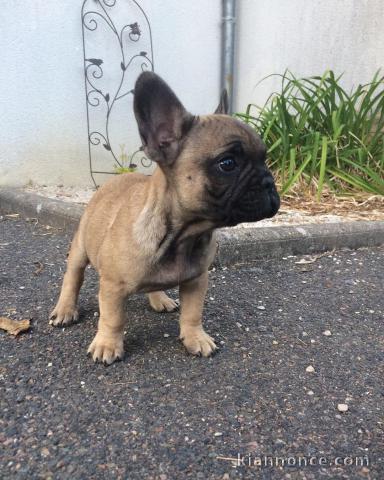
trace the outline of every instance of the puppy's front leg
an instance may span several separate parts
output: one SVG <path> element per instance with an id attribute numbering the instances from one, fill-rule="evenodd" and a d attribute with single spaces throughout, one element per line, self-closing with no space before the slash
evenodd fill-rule
<path id="1" fill-rule="evenodd" d="M 99 299 L 100 317 L 98 325 L 98 331 L 89 347 L 88 352 L 92 357 L 95 362 L 100 361 L 106 364 L 110 364 L 123 357 L 124 350 L 123 343 L 125 318 L 124 309 L 124 301 L 127 295 L 126 289 L 117 283 L 101 279 L 100 280 Z"/>
<path id="2" fill-rule="evenodd" d="M 213 340 L 204 330 L 202 324 L 202 313 L 204 301 L 208 285 L 208 270 L 195 279 L 184 283 L 180 285 L 180 302 L 181 306 L 180 323 L 180 338 L 188 351 L 195 355 L 202 354 L 205 358 L 213 353 L 217 348 Z"/>

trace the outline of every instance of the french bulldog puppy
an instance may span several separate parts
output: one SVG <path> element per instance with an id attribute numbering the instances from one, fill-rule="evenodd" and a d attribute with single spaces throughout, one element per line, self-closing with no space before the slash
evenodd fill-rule
<path id="1" fill-rule="evenodd" d="M 106 183 L 94 194 L 83 215 L 72 243 L 59 301 L 50 316 L 50 323 L 57 327 L 67 325 L 78 319 L 77 300 L 86 267 L 89 261 L 99 274 L 99 302 L 100 314 L 97 333 L 88 349 L 94 361 L 109 364 L 123 357 L 124 350 L 125 300 L 131 293 L 147 292 L 151 307 L 158 312 L 174 310 L 178 305 L 162 291 L 179 285 L 180 309 L 180 337 L 189 353 L 209 357 L 216 349 L 215 341 L 203 330 L 202 314 L 208 281 L 208 269 L 214 258 L 216 249 L 215 228 L 233 226 L 241 222 L 254 222 L 275 215 L 279 207 L 279 199 L 272 176 L 265 164 L 266 149 L 261 140 L 249 126 L 227 115 L 227 97 L 224 91 L 218 108 L 213 115 L 195 116 L 187 111 L 170 87 L 157 74 L 145 72 L 139 76 L 134 89 L 134 110 L 145 154 L 159 165 L 152 176 L 133 173 L 119 175 Z"/>

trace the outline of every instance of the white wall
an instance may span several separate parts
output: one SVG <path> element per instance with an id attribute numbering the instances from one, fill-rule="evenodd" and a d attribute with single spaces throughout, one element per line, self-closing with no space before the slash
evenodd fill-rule
<path id="1" fill-rule="evenodd" d="M 41 184 L 90 185 L 83 71 L 83 58 L 80 16 L 81 0 L 15 0 L 2 3 L 0 11 L 0 50 L 1 54 L 0 75 L 0 184 L 24 184 L 30 181 Z M 279 86 L 268 81 L 256 88 L 257 82 L 267 74 L 282 72 L 289 67 L 297 76 L 318 74 L 329 68 L 345 73 L 344 81 L 348 88 L 357 83 L 368 81 L 383 63 L 384 41 L 384 2 L 378 0 L 238 0 L 236 83 L 235 107 L 239 111 L 245 109 L 248 103 L 262 103 L 271 91 Z M 167 80 L 188 108 L 194 113 L 208 113 L 215 108 L 219 93 L 221 6 L 221 0 L 138 0 L 150 18 L 153 36 L 155 70 Z M 133 149 L 137 144 L 137 139 L 132 137 Z"/>
<path id="2" fill-rule="evenodd" d="M 237 49 L 239 53 L 236 72 L 237 78 L 236 108 L 243 111 L 249 103 L 262 104 L 272 91 L 279 88 L 279 80 L 269 80 L 256 87 L 261 79 L 272 73 L 282 73 L 288 68 L 298 76 L 320 75 L 327 69 L 331 69 L 340 74 L 344 72 L 344 85 L 348 89 L 355 85 L 370 81 L 377 70 L 384 65 L 384 1 L 377 0 L 239 0 Z"/>
<path id="3" fill-rule="evenodd" d="M 82 39 L 80 15 L 81 1 L 77 0 L 13 0 L 2 5 L 0 11 L 0 50 L 1 54 L 0 77 L 0 184 L 24 184 L 30 181 L 40 184 L 90 185 L 83 69 Z M 153 1 L 149 0 L 139 0 L 151 21 L 153 37 L 155 70 L 166 79 L 191 111 L 206 113 L 214 109 L 218 100 L 220 61 L 220 0 L 196 0 L 192 2 L 172 0 Z M 133 140 L 132 150 L 137 147 L 137 139 Z"/>

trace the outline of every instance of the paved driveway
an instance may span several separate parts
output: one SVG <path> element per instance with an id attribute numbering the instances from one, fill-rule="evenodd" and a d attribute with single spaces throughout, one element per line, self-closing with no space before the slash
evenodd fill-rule
<path id="1" fill-rule="evenodd" d="M 313 263 L 299 263 L 300 257 L 265 261 L 251 267 L 211 271 L 205 314 L 206 328 L 216 339 L 222 350 L 210 360 L 188 356 L 177 339 L 177 314 L 157 314 L 149 310 L 145 297 L 135 296 L 129 300 L 125 360 L 110 367 L 95 365 L 86 356 L 86 350 L 95 332 L 97 319 L 97 277 L 89 269 L 81 298 L 81 323 L 65 329 L 54 329 L 48 325 L 48 315 L 58 295 L 69 237 L 17 219 L 4 219 L 0 223 L 0 314 L 17 319 L 32 318 L 32 330 L 15 338 L 0 332 L 1 419 L 0 428 L 1 455 L 0 476 L 5 479 L 197 479 L 259 478 L 264 479 L 317 479 L 321 478 L 384 479 L 383 448 L 383 372 L 384 248 L 337 252 L 321 257 Z M 338 404 L 348 404 L 348 412 L 338 412 Z"/>

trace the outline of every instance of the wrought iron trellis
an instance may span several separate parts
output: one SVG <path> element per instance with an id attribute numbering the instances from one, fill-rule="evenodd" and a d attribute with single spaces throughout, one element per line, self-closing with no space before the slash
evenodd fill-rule
<path id="1" fill-rule="evenodd" d="M 147 15 L 136 0 L 84 0 L 81 13 L 83 41 L 84 69 L 88 138 L 89 164 L 91 177 L 96 187 L 95 174 L 114 174 L 124 170 L 135 170 L 139 159 L 140 169 L 151 169 L 152 161 L 147 159 L 140 147 L 130 155 L 125 154 L 125 147 L 120 144 L 121 152 L 119 156 L 116 147 L 116 138 L 111 131 L 113 122 L 120 132 L 120 139 L 122 131 L 122 122 L 115 118 L 120 106 L 120 111 L 128 112 L 132 115 L 133 82 L 140 71 L 154 68 L 151 27 Z M 128 8 L 135 11 L 139 17 L 126 22 L 120 10 Z M 97 168 L 97 164 L 105 165 L 107 161 L 114 166 L 109 171 L 102 168 Z M 127 72 L 136 70 L 136 75 L 128 76 Z M 105 51 L 100 56 L 98 49 Z M 105 68 L 109 68 L 108 74 Z"/>

